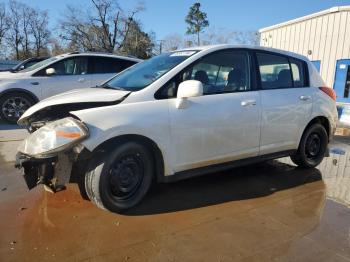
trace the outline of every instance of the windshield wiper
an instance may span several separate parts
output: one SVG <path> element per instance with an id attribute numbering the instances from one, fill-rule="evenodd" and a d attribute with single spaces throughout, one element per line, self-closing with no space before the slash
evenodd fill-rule
<path id="1" fill-rule="evenodd" d="M 104 84 L 99 86 L 95 86 L 98 87 L 106 89 L 112 89 L 116 90 L 127 91 L 126 89 L 118 87 L 113 87 L 109 85 L 106 83 Z"/>

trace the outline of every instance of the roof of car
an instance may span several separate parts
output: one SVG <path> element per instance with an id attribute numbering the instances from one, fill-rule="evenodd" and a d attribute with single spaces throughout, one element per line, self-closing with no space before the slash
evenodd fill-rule
<path id="1" fill-rule="evenodd" d="M 237 48 L 237 49 L 241 48 L 259 50 L 268 51 L 282 54 L 286 55 L 300 59 L 307 61 L 308 61 L 308 58 L 302 55 L 295 53 L 283 50 L 272 48 L 259 46 L 251 45 L 238 45 L 224 44 L 221 44 L 217 45 L 212 45 L 202 46 L 192 47 L 181 49 L 180 49 L 173 52 L 186 51 L 210 51 L 208 50 L 214 51 L 224 49 L 233 48 Z"/>
<path id="2" fill-rule="evenodd" d="M 75 56 L 95 56 L 110 57 L 122 59 L 136 62 L 140 62 L 144 60 L 140 59 L 139 59 L 135 57 L 131 56 L 118 55 L 110 53 L 98 52 L 70 52 L 72 53 L 67 53 L 59 55 L 56 57 L 61 58 L 66 57 L 74 55 Z"/>

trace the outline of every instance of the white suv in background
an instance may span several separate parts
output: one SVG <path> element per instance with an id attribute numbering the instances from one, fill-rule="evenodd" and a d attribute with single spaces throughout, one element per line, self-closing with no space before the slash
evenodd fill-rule
<path id="1" fill-rule="evenodd" d="M 68 181 L 77 182 L 84 193 L 99 207 L 118 212 L 138 204 L 149 189 L 153 181 L 167 182 L 265 160 L 288 156 L 299 166 L 309 168 L 316 167 L 327 153 L 327 146 L 334 133 L 337 117 L 334 91 L 326 87 L 316 69 L 306 57 L 283 51 L 259 47 L 219 45 L 181 50 L 159 55 L 125 70 L 99 87 L 73 91 L 50 98 L 35 105 L 25 112 L 18 123 L 26 125 L 31 133 L 20 146 L 17 158 L 17 167 L 24 167 L 24 177 L 30 189 L 41 182 L 53 191 L 60 191 Z"/>
<path id="2" fill-rule="evenodd" d="M 75 53 L 64 54 L 44 60 L 18 72 L 0 72 L 0 118 L 11 123 L 16 123 L 19 117 L 31 106 L 37 102 L 48 97 L 77 88 L 85 88 L 95 86 L 108 79 L 118 73 L 140 61 L 139 59 L 109 54 L 95 53 L 85 53 L 73 52 Z"/>

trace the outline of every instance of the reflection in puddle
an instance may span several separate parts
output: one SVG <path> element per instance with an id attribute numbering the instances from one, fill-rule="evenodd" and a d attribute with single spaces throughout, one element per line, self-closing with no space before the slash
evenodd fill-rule
<path id="1" fill-rule="evenodd" d="M 350 149 L 349 151 L 350 146 L 341 143 L 341 147 L 337 146 L 331 147 L 330 152 L 330 157 L 325 158 L 321 164 L 317 168 L 321 172 L 323 180 L 326 186 L 326 191 L 327 197 L 337 202 L 350 207 Z M 288 164 L 293 165 L 289 158 L 284 158 L 279 161 Z"/>

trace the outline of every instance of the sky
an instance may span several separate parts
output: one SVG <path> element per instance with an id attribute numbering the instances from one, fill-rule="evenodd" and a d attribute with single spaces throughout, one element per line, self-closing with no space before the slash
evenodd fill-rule
<path id="1" fill-rule="evenodd" d="M 219 29 L 238 30 L 246 31 L 257 30 L 261 28 L 309 14 L 336 6 L 346 5 L 350 5 L 350 0 L 257 0 L 200 0 L 202 8 L 207 14 L 211 28 Z M 143 0 L 146 9 L 136 17 L 142 22 L 144 31 L 148 32 L 154 31 L 158 40 L 162 39 L 166 36 L 173 33 L 185 34 L 186 26 L 184 19 L 187 13 L 189 8 L 197 0 L 173 0 L 169 1 L 165 0 Z M 67 4 L 79 5 L 83 7 L 89 6 L 91 0 L 25 0 L 21 1 L 33 7 L 37 7 L 48 11 L 50 16 L 50 26 L 53 27 L 57 24 L 63 13 Z M 140 2 L 139 0 L 119 0 L 120 5 L 126 10 L 130 10 Z"/>

